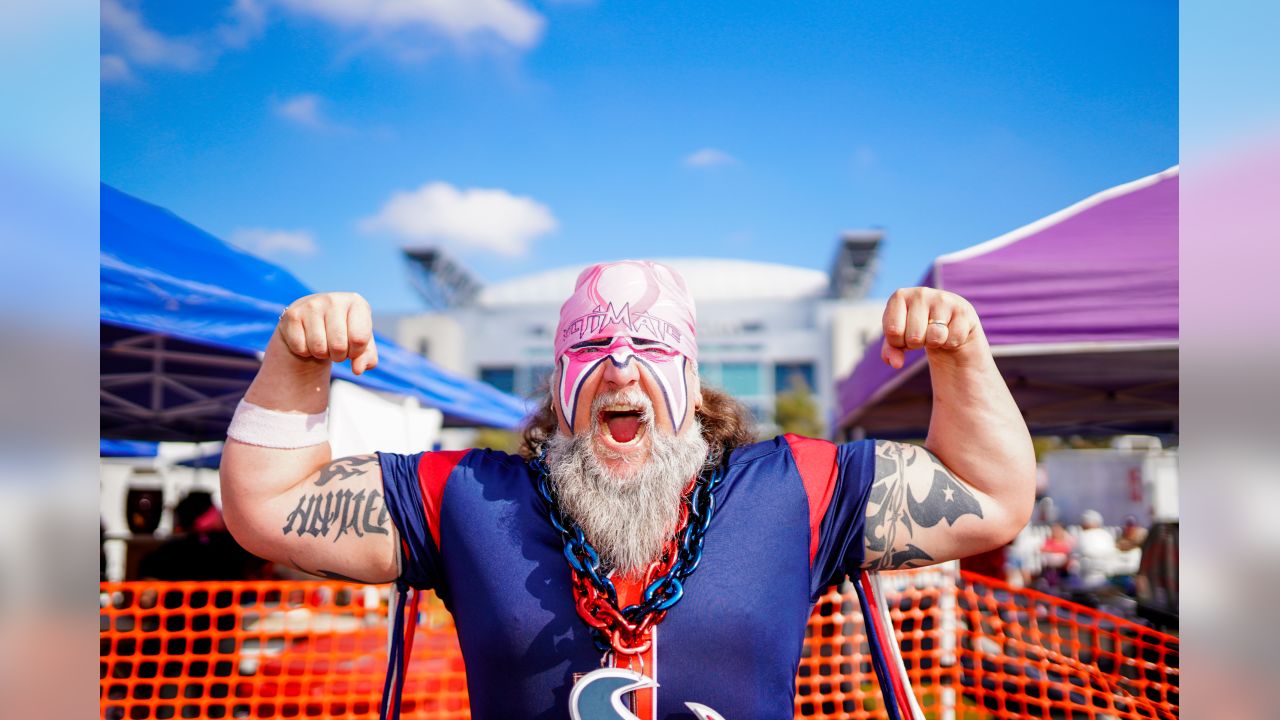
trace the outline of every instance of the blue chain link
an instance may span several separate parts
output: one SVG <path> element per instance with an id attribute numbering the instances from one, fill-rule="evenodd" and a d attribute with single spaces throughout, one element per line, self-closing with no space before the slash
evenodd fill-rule
<path id="1" fill-rule="evenodd" d="M 649 614 L 670 610 L 683 596 L 683 583 L 697 568 L 701 560 L 706 533 L 715 510 L 715 491 L 724 479 L 725 470 L 722 462 L 702 472 L 685 502 L 688 509 L 687 524 L 681 535 L 677 559 L 665 574 L 651 582 L 643 592 L 641 602 L 622 608 L 619 612 L 627 621 L 639 625 Z M 564 515 L 551 490 L 544 451 L 530 462 L 535 474 L 535 486 L 546 507 L 550 522 L 564 543 L 564 555 L 571 569 L 584 577 L 617 608 L 618 601 L 617 590 L 607 573 L 603 574 L 599 555 L 575 521 Z M 599 628 L 591 628 L 596 647 L 603 653 L 611 648 L 607 637 Z"/>

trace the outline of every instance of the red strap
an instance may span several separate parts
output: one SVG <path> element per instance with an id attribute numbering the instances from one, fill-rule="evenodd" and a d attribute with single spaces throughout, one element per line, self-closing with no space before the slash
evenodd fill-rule
<path id="1" fill-rule="evenodd" d="M 864 622 L 874 625 L 880 646 L 879 650 L 884 660 L 885 671 L 894 694 L 900 717 L 909 718 L 914 717 L 904 680 L 896 661 L 893 648 L 889 647 L 889 643 L 898 643 L 891 624 L 886 625 L 886 618 L 881 614 L 877 596 L 869 575 L 866 571 L 860 573 L 858 581 L 864 591 L 870 611 Z"/>
<path id="2" fill-rule="evenodd" d="M 440 516 L 443 492 L 449 477 L 455 467 L 470 450 L 440 451 L 422 453 L 418 468 L 418 477 L 424 509 L 429 529 L 438 549 L 440 545 Z"/>
<path id="3" fill-rule="evenodd" d="M 820 525 L 833 496 L 837 475 L 836 446 L 828 441 L 804 437 L 788 433 L 783 436 L 790 448 L 801 477 L 809 505 L 809 522 L 811 533 L 809 556 L 811 565 L 815 557 L 819 544 Z"/>
<path id="4" fill-rule="evenodd" d="M 650 638 L 650 648 L 641 654 L 637 666 L 628 665 L 631 661 L 630 656 L 615 654 L 613 658 L 614 667 L 629 668 L 640 672 L 657 681 L 656 652 L 659 626 L 653 626 Z M 642 579 L 623 577 L 616 574 L 612 577 L 618 596 L 618 608 L 641 602 L 645 587 Z M 656 716 L 656 689 L 646 688 L 633 692 L 635 704 L 634 715 L 642 720 L 653 720 Z"/>

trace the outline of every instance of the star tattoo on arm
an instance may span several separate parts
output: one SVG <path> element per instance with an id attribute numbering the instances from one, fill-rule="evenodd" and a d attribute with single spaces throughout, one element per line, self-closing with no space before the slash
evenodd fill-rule
<path id="1" fill-rule="evenodd" d="M 983 518 L 982 508 L 973 492 L 934 455 L 922 447 L 904 443 L 877 441 L 874 479 L 870 489 L 865 516 L 864 569 L 877 570 L 918 567 L 935 563 L 937 559 L 920 537 L 921 530 L 935 527 L 945 522 L 949 528 L 967 514 Z"/>

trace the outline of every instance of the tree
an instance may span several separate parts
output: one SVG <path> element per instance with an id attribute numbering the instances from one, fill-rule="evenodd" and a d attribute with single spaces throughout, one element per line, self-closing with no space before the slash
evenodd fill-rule
<path id="1" fill-rule="evenodd" d="M 820 438 L 825 436 L 825 430 L 812 392 L 801 373 L 792 373 L 788 379 L 788 389 L 776 395 L 775 408 L 775 421 L 781 432 L 798 434 L 802 436 Z"/>
<path id="2" fill-rule="evenodd" d="M 517 452 L 521 444 L 522 437 L 520 433 L 492 428 L 482 428 L 476 434 L 473 446 L 480 449 L 490 449 L 513 454 Z"/>

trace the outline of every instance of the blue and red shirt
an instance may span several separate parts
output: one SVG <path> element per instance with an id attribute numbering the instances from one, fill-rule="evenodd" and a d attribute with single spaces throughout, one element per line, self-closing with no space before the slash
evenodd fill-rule
<path id="1" fill-rule="evenodd" d="M 684 582 L 684 595 L 657 629 L 649 670 L 658 680 L 656 718 L 690 718 L 685 701 L 704 703 L 727 718 L 793 718 L 796 673 L 811 607 L 827 588 L 858 569 L 863 559 L 864 510 L 874 474 L 874 440 L 838 445 L 788 434 L 733 450 L 729 457 L 698 569 Z M 601 666 L 588 627 L 578 618 L 562 543 L 535 488 L 532 468 L 520 457 L 487 450 L 380 456 L 388 508 L 403 540 L 402 579 L 414 587 L 434 590 L 453 614 L 466 667 L 472 715 L 477 720 L 565 717 L 575 673 L 586 673 Z"/>

